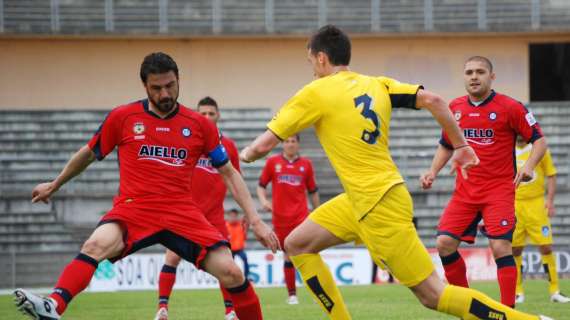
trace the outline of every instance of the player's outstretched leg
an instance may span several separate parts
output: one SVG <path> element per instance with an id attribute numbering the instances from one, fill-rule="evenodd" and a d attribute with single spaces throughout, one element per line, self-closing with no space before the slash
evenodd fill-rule
<path id="1" fill-rule="evenodd" d="M 45 302 L 53 301 L 53 305 L 49 305 L 49 308 L 55 307 L 55 315 L 61 316 L 72 299 L 87 287 L 97 267 L 99 261 L 109 257 L 114 257 L 120 254 L 124 247 L 122 231 L 119 225 L 115 223 L 108 223 L 97 227 L 91 236 L 83 245 L 81 251 L 76 258 L 69 263 L 64 269 L 58 280 L 53 292 L 49 297 L 51 300 L 42 300 Z M 43 299 L 20 290 L 16 290 L 15 293 L 17 306 L 28 314 L 33 316 L 34 312 L 39 315 L 43 314 L 48 309 L 47 305 L 37 303 L 37 299 Z M 53 316 L 45 319 L 59 319 Z M 44 319 L 38 316 L 34 319 Z M 26 300 L 31 303 L 26 304 Z"/>
<path id="2" fill-rule="evenodd" d="M 444 284 L 434 272 L 425 280 L 411 289 L 423 305 L 429 308 L 458 317 L 464 320 L 475 320 L 479 319 L 488 320 L 504 319 L 515 320 L 548 320 L 548 317 L 533 315 L 525 313 L 515 310 L 492 299 L 477 290 Z"/>
<path id="3" fill-rule="evenodd" d="M 227 289 L 233 302 L 234 308 L 238 318 L 244 320 L 254 320 L 263 319 L 260 303 L 252 284 L 246 279 L 241 270 L 233 260 L 230 250 L 225 247 L 220 247 L 208 252 L 202 265 L 206 271 L 216 277 L 222 286 Z"/>
<path id="4" fill-rule="evenodd" d="M 294 265 L 301 275 L 302 278 L 313 298 L 323 310 L 331 319 L 340 320 L 352 319 L 343 300 L 342 296 L 328 268 L 321 257 L 318 253 L 326 248 L 345 242 L 335 236 L 330 232 L 310 219 L 306 219 L 303 223 L 293 230 L 289 236 L 285 239 L 285 249 Z M 330 205 L 335 200 L 331 200 L 328 205 Z"/>

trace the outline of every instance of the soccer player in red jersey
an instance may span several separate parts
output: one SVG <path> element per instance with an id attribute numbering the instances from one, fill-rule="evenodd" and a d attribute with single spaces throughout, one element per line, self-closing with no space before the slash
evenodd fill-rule
<path id="1" fill-rule="evenodd" d="M 212 164 L 212 162 L 207 154 L 202 154 L 193 172 L 191 183 L 192 186 L 191 191 L 193 200 L 202 211 L 210 223 L 219 230 L 226 240 L 228 238 L 228 233 L 224 216 L 224 209 L 223 204 L 227 189 L 224 180 L 218 171 Z M 172 291 L 176 278 L 176 269 L 181 260 L 180 256 L 168 249 L 165 256 L 165 262 L 162 268 L 159 278 L 159 307 L 154 320 L 168 320 L 168 301 Z M 205 97 L 198 102 L 197 111 L 202 115 L 217 125 L 220 115 L 217 102 L 212 97 Z M 230 161 L 234 168 L 240 171 L 238 151 L 234 141 L 221 134 L 221 143 L 227 151 Z M 229 293 L 224 287 L 220 285 L 225 308 L 225 319 L 230 320 L 237 319 Z"/>
<path id="2" fill-rule="evenodd" d="M 475 151 L 480 160 L 480 165 L 469 170 L 469 175 L 457 174 L 454 193 L 442 215 L 438 228 L 437 246 L 448 283 L 468 287 L 465 262 L 457 250 L 462 240 L 469 243 L 474 242 L 480 220 L 485 221 L 482 231 L 487 237 L 497 265 L 497 274 L 501 295 L 501 303 L 514 307 L 517 272 L 511 242 L 516 220 L 514 206 L 515 187 L 522 181 L 530 179 L 534 168 L 545 153 L 546 143 L 539 125 L 531 113 L 519 102 L 505 95 L 496 92 L 490 88 L 495 77 L 491 61 L 484 57 L 474 56 L 467 60 L 464 67 L 464 81 L 467 95 L 453 100 L 449 106 L 468 143 Z M 444 131 L 430 169 L 419 178 L 423 189 L 430 189 L 438 173 L 453 155 L 453 149 Z M 520 171 L 516 171 L 515 144 L 517 133 L 533 145 L 530 157 Z"/>
<path id="3" fill-rule="evenodd" d="M 272 213 L 274 230 L 283 249 L 286 237 L 299 225 L 303 222 L 308 215 L 307 198 L 308 191 L 313 209 L 319 206 L 320 202 L 312 162 L 307 158 L 299 156 L 299 147 L 300 139 L 299 135 L 294 135 L 283 141 L 283 153 L 268 158 L 261 174 L 257 191 L 258 196 L 263 207 Z M 296 274 L 295 269 L 288 255 L 284 252 L 284 276 L 289 296 L 287 302 L 291 304 L 298 304 L 298 299 L 296 295 Z M 272 204 L 267 200 L 266 187 L 270 182 L 272 186 Z"/>
<path id="4" fill-rule="evenodd" d="M 140 78 L 149 98 L 115 108 L 108 115 L 89 143 L 74 154 L 56 179 L 36 186 L 32 192 L 32 202 L 47 201 L 62 186 L 85 169 L 95 160 L 101 160 L 117 146 L 118 151 L 120 178 L 119 192 L 115 198 L 112 209 L 102 217 L 100 223 L 82 247 L 78 256 L 65 267 L 51 296 L 44 298 L 20 289 L 14 291 L 16 307 L 33 319 L 59 319 L 72 299 L 87 287 L 100 261 L 108 259 L 114 262 L 145 247 L 159 243 L 216 277 L 230 293 L 238 317 L 242 319 L 262 319 L 259 300 L 252 286 L 232 259 L 227 240 L 207 219 L 192 199 L 190 179 L 199 157 L 205 153 L 228 182 L 236 200 L 243 209 L 256 236 L 261 243 L 274 251 L 279 248 L 276 236 L 260 218 L 241 175 L 231 165 L 225 148 L 220 144 L 219 133 L 214 123 L 177 102 L 179 87 L 178 67 L 171 57 L 163 53 L 152 53 L 145 57 L 140 70 Z"/>

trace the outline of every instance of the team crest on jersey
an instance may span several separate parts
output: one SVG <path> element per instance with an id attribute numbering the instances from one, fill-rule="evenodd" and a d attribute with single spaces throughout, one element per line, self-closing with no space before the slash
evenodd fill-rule
<path id="1" fill-rule="evenodd" d="M 282 166 L 281 164 L 276 164 L 275 166 L 275 170 L 277 173 L 281 172 Z"/>
<path id="2" fill-rule="evenodd" d="M 192 135 L 192 131 L 188 128 L 183 128 L 182 131 L 182 135 L 185 137 L 190 137 Z"/>
<path id="3" fill-rule="evenodd" d="M 462 116 L 460 111 L 456 111 L 454 114 L 454 116 L 455 120 L 459 121 L 461 119 L 461 115 Z"/>
<path id="4" fill-rule="evenodd" d="M 300 169 L 301 172 L 304 172 L 305 170 L 304 166 L 301 166 Z"/>
<path id="5" fill-rule="evenodd" d="M 145 129 L 145 127 L 143 123 L 142 122 L 138 122 L 133 125 L 133 131 L 136 135 L 140 135 L 140 134 L 144 133 Z"/>
<path id="6" fill-rule="evenodd" d="M 497 119 L 497 114 L 495 112 L 491 112 L 489 115 L 489 119 L 494 121 L 495 120 Z"/>
<path id="7" fill-rule="evenodd" d="M 544 237 L 548 237 L 550 232 L 550 228 L 547 226 L 543 226 L 542 229 L 542 233 Z"/>

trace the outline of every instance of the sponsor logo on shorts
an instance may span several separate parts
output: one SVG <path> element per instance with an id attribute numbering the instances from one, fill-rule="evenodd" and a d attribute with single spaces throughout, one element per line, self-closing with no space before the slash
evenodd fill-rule
<path id="1" fill-rule="evenodd" d="M 500 225 L 504 227 L 504 226 L 508 226 L 509 224 L 507 220 L 506 219 L 502 219 L 504 220 L 501 220 Z"/>

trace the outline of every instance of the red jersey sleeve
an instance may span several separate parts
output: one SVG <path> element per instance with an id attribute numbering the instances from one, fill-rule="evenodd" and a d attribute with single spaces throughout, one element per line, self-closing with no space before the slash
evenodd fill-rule
<path id="1" fill-rule="evenodd" d="M 272 165 L 272 161 L 270 157 L 266 162 L 266 163 L 262 171 L 261 175 L 259 179 L 259 186 L 266 188 L 267 186 L 271 181 L 273 177 L 273 170 L 274 166 Z"/>
<path id="2" fill-rule="evenodd" d="M 234 141 L 231 140 L 227 138 L 225 138 L 224 140 L 223 138 L 224 146 L 226 147 L 229 158 L 232 165 L 237 171 L 241 173 L 241 171 L 239 159 L 239 154 L 236 146 L 234 142 Z"/>
<path id="3" fill-rule="evenodd" d="M 88 143 L 89 148 L 94 152 L 97 160 L 102 160 L 121 142 L 122 136 L 122 118 L 117 110 L 112 110 L 107 116 Z"/>
<path id="4" fill-rule="evenodd" d="M 309 193 L 313 193 L 317 191 L 318 191 L 318 189 L 313 168 L 312 163 L 309 159 L 307 162 L 307 173 L 305 181 L 306 187 Z"/>
<path id="5" fill-rule="evenodd" d="M 520 103 L 514 103 L 510 111 L 510 124 L 512 128 L 528 142 L 531 143 L 543 137 L 542 131 L 540 127 L 533 114 Z"/>

